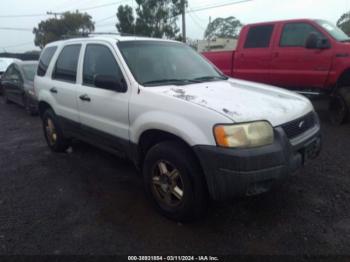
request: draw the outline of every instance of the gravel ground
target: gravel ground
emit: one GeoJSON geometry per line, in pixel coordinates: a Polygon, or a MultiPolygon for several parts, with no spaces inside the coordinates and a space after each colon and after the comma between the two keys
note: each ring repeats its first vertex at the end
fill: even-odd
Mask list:
{"type": "Polygon", "coordinates": [[[82,143],[75,144],[71,152],[63,154],[54,154],[49,151],[43,137],[40,118],[27,116],[25,111],[15,105],[6,105],[1,97],[0,100],[0,254],[92,254],[96,255],[131,254],[211,254],[215,255],[226,254],[260,254],[274,255],[278,254],[309,255],[350,254],[350,158],[347,150],[350,145],[350,125],[339,127],[333,127],[328,123],[325,111],[319,106],[323,126],[324,146],[323,151],[319,158],[311,162],[277,189],[261,196],[211,204],[207,218],[194,224],[184,225],[175,223],[164,218],[154,211],[145,198],[141,181],[132,165],[109,154],[82,143]]]}

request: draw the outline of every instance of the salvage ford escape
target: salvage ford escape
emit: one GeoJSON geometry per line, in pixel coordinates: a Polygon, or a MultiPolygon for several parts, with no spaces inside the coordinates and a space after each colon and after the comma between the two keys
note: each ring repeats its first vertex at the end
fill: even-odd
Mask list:
{"type": "Polygon", "coordinates": [[[43,121],[43,130],[49,147],[55,152],[63,152],[68,148],[72,138],[82,140],[129,159],[142,171],[146,193],[159,211],[171,219],[185,221],[199,218],[206,209],[209,197],[220,200],[242,195],[254,195],[268,191],[272,186],[298,169],[308,160],[317,157],[321,143],[319,119],[309,100],[295,93],[261,84],[228,78],[205,59],[185,44],[173,41],[145,38],[113,36],[99,36],[49,43],[42,52],[34,85],[38,96],[40,114],[43,121]]]}

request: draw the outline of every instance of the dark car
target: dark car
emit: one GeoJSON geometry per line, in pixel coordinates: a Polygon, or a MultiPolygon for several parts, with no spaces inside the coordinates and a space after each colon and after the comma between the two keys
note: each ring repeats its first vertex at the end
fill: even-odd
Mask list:
{"type": "Polygon", "coordinates": [[[7,69],[9,65],[16,61],[18,59],[9,58],[5,58],[1,57],[0,60],[0,94],[2,94],[2,90],[1,81],[3,75],[7,69]]]}
{"type": "Polygon", "coordinates": [[[34,86],[34,78],[36,73],[38,62],[36,61],[16,61],[10,65],[4,74],[2,78],[2,83],[3,93],[6,103],[14,102],[15,103],[25,107],[26,111],[30,114],[33,115],[37,113],[37,100],[35,95],[34,86]]]}

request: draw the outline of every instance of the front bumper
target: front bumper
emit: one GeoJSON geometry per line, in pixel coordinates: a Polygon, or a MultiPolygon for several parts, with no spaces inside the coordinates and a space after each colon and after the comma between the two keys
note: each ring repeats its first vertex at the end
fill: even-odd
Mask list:
{"type": "Polygon", "coordinates": [[[293,173],[299,168],[309,159],[316,158],[321,149],[321,141],[320,126],[318,122],[317,125],[300,136],[292,140],[288,139],[283,129],[280,127],[275,128],[275,139],[272,145],[251,149],[230,149],[213,146],[195,146],[194,150],[199,160],[205,175],[209,191],[213,199],[220,200],[231,198],[236,196],[253,195],[259,194],[268,191],[277,182],[286,178],[293,173]]]}

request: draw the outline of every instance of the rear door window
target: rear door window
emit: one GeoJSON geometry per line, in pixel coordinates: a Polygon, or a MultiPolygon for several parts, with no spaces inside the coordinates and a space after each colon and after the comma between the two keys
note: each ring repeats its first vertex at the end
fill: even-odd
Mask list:
{"type": "Polygon", "coordinates": [[[51,46],[53,47],[49,47],[44,50],[40,58],[40,59],[37,71],[37,75],[40,76],[45,76],[46,72],[54,54],[56,53],[57,47],[55,46],[51,46]]]}
{"type": "Polygon", "coordinates": [[[270,43],[274,27],[274,25],[261,25],[259,26],[253,26],[249,28],[249,31],[247,35],[247,38],[245,43],[244,48],[268,48],[270,45],[270,43]]]}
{"type": "Polygon", "coordinates": [[[56,63],[52,78],[58,80],[66,81],[71,82],[76,82],[77,73],[77,69],[79,58],[81,46],[80,44],[75,44],[77,45],[69,45],[64,47],[59,56],[56,62],[56,63]]]}

